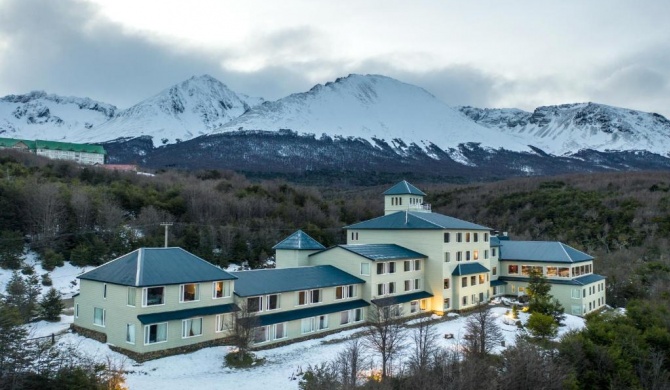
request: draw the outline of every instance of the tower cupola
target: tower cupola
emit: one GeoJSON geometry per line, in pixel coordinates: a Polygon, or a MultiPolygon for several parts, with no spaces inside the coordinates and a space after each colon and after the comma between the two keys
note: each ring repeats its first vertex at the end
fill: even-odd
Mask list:
{"type": "Polygon", "coordinates": [[[429,204],[424,204],[424,199],[425,193],[405,180],[403,180],[384,192],[385,214],[386,215],[400,211],[413,211],[430,212],[431,208],[429,204]]]}

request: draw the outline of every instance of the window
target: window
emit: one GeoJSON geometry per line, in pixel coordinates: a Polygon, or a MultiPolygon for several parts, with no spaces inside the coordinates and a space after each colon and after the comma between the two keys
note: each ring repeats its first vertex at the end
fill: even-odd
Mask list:
{"type": "Polygon", "coordinates": [[[546,275],[548,276],[552,276],[553,277],[557,276],[558,272],[558,268],[556,267],[554,267],[548,266],[546,275]]]}
{"type": "Polygon", "coordinates": [[[274,325],[274,340],[286,338],[288,336],[287,333],[287,323],[280,323],[274,325]]]}
{"type": "Polygon", "coordinates": [[[165,342],[167,341],[168,329],[168,325],[166,321],[165,323],[161,323],[149,325],[145,326],[145,335],[144,344],[151,344],[165,342]]]}
{"type": "Polygon", "coordinates": [[[496,248],[491,248],[491,251],[492,257],[495,257],[497,254],[496,248]]]}
{"type": "Polygon", "coordinates": [[[471,301],[470,299],[471,304],[475,304],[479,301],[476,300],[476,294],[472,294],[471,297],[471,301]]]}
{"type": "Polygon", "coordinates": [[[489,259],[489,252],[488,250],[484,250],[484,259],[489,259]]]}
{"type": "Polygon", "coordinates": [[[351,232],[351,240],[354,241],[358,240],[359,238],[358,232],[351,232]]]}
{"type": "Polygon", "coordinates": [[[215,332],[219,333],[225,331],[227,327],[229,327],[230,326],[232,321],[231,316],[227,318],[225,314],[218,314],[220,315],[216,315],[215,332]]]}
{"type": "Polygon", "coordinates": [[[187,319],[182,321],[182,338],[196,337],[202,335],[202,317],[198,318],[187,319]]]}
{"type": "Polygon", "coordinates": [[[361,262],[360,270],[360,274],[363,275],[369,276],[370,274],[370,263],[366,262],[362,263],[361,262]]]}
{"type": "Polygon", "coordinates": [[[412,262],[409,260],[405,260],[404,263],[404,271],[407,272],[412,271],[412,262]]]}
{"type": "Polygon", "coordinates": [[[411,301],[410,304],[410,313],[416,313],[418,310],[418,301],[411,301]]]}
{"type": "Polygon", "coordinates": [[[94,310],[94,315],[93,324],[99,326],[104,327],[106,322],[106,310],[104,309],[95,307],[94,310]]]}
{"type": "Polygon", "coordinates": [[[322,302],[322,297],[321,290],[319,289],[313,289],[315,290],[310,290],[310,303],[318,303],[322,302]]]}
{"type": "Polygon", "coordinates": [[[107,283],[103,284],[103,298],[106,299],[107,297],[107,284],[105,284],[107,283]]]}
{"type": "MultiPolygon", "coordinates": [[[[298,305],[303,305],[317,303],[321,303],[321,290],[317,289],[313,290],[299,291],[298,294],[298,305]]],[[[279,306],[276,307],[279,308],[279,306]]]]}
{"type": "Polygon", "coordinates": [[[497,267],[495,266],[493,267],[492,268],[492,275],[496,276],[497,274],[497,267]]]}
{"type": "Polygon", "coordinates": [[[388,292],[389,294],[393,294],[396,293],[396,282],[389,282],[388,285],[388,292]]]}
{"type": "Polygon", "coordinates": [[[305,318],[301,320],[301,332],[304,334],[313,332],[315,329],[315,324],[314,317],[309,317],[311,318],[305,318]]]}
{"type": "Polygon", "coordinates": [[[363,320],[363,316],[362,314],[363,312],[361,308],[357,308],[359,309],[354,309],[353,312],[354,322],[359,322],[363,320]]]}
{"type": "Polygon", "coordinates": [[[466,261],[469,261],[470,259],[470,251],[467,251],[465,252],[466,256],[466,261]]]}
{"type": "Polygon", "coordinates": [[[328,316],[326,315],[322,315],[315,318],[317,318],[317,330],[321,330],[329,328],[328,327],[328,316]]]}
{"type": "Polygon", "coordinates": [[[508,268],[508,274],[514,275],[512,274],[517,274],[519,273],[518,269],[518,265],[509,265],[508,268]]]}
{"type": "Polygon", "coordinates": [[[457,260],[458,262],[462,261],[462,251],[455,252],[457,253],[457,260]]]}
{"type": "Polygon", "coordinates": [[[457,242],[462,242],[462,233],[458,232],[460,233],[457,233],[457,242]]]}
{"type": "Polygon", "coordinates": [[[377,263],[377,272],[375,272],[379,275],[380,274],[384,274],[386,273],[385,268],[385,263],[377,263]]]}
{"type": "Polygon", "coordinates": [[[520,286],[518,289],[519,293],[523,293],[525,291],[524,287],[520,286]]]}
{"type": "Polygon", "coordinates": [[[193,283],[191,284],[184,284],[180,286],[180,302],[184,302],[199,301],[199,284],[193,283]]]}
{"type": "Polygon", "coordinates": [[[467,277],[462,277],[462,287],[467,287],[467,277]]]}
{"type": "Polygon", "coordinates": [[[414,288],[415,290],[419,290],[420,288],[420,279],[416,278],[418,279],[414,279],[414,288]]]}
{"type": "Polygon", "coordinates": [[[404,283],[404,291],[411,291],[412,289],[412,281],[410,280],[405,280],[404,283]]]}
{"type": "Polygon", "coordinates": [[[445,232],[444,235],[444,243],[449,243],[450,241],[450,234],[449,232],[445,232]]]}
{"type": "Polygon", "coordinates": [[[396,263],[394,262],[389,262],[388,265],[388,273],[395,273],[396,269],[396,263]]]}
{"type": "Polygon", "coordinates": [[[227,281],[215,281],[217,282],[213,282],[213,298],[216,299],[220,298],[229,297],[231,296],[231,283],[227,281]]]}
{"type": "Polygon", "coordinates": [[[165,303],[164,298],[164,287],[151,287],[143,289],[143,306],[163,305],[165,303]]]}
{"type": "Polygon", "coordinates": [[[79,318],[79,305],[78,302],[75,306],[75,318],[79,318]]]}
{"type": "Polygon", "coordinates": [[[262,310],[262,297],[250,297],[252,298],[247,298],[247,310],[250,312],[258,312],[262,310]]]}
{"type": "Polygon", "coordinates": [[[270,339],[269,334],[270,327],[268,326],[262,326],[254,329],[254,337],[253,339],[254,343],[261,343],[269,340],[270,339]]]}
{"type": "Polygon", "coordinates": [[[480,274],[479,277],[479,284],[484,284],[485,282],[485,276],[484,274],[480,274]]]}
{"type": "Polygon", "coordinates": [[[462,304],[463,306],[467,305],[467,296],[463,296],[462,299],[462,304]]]}
{"type": "Polygon", "coordinates": [[[450,308],[450,298],[445,298],[443,302],[443,310],[446,310],[450,308]]]}
{"type": "Polygon", "coordinates": [[[136,305],[136,288],[132,287],[128,287],[127,290],[127,305],[130,306],[135,307],[136,305]]]}
{"type": "Polygon", "coordinates": [[[476,276],[471,276],[470,279],[470,284],[471,286],[475,286],[477,283],[477,276],[475,275],[476,276]]]}
{"type": "Polygon", "coordinates": [[[465,238],[466,236],[466,240],[464,241],[469,242],[470,242],[470,239],[471,233],[467,232],[465,238]]]}
{"type": "Polygon", "coordinates": [[[586,289],[583,289],[582,294],[583,292],[582,296],[583,298],[586,297],[586,289]]]}
{"type": "Polygon", "coordinates": [[[335,296],[336,294],[336,299],[344,299],[354,297],[356,294],[355,285],[349,285],[345,286],[340,286],[336,287],[335,296]]]}
{"type": "Polygon", "coordinates": [[[443,286],[444,286],[443,288],[445,289],[449,289],[450,287],[450,279],[444,279],[443,286]]]}
{"type": "Polygon", "coordinates": [[[414,260],[414,270],[417,271],[421,270],[421,260],[414,260]]]}
{"type": "Polygon", "coordinates": [[[127,324],[126,329],[126,342],[130,344],[135,344],[135,324],[127,324]]]}
{"type": "Polygon", "coordinates": [[[569,268],[567,267],[559,267],[558,271],[559,277],[569,277],[569,268]]]}
{"type": "Polygon", "coordinates": [[[340,325],[348,324],[350,315],[349,317],[350,312],[348,311],[342,311],[340,317],[340,325]]]}
{"type": "Polygon", "coordinates": [[[302,319],[301,324],[301,329],[302,333],[310,333],[319,330],[328,329],[328,315],[321,315],[321,316],[306,318],[302,319]]]}
{"type": "Polygon", "coordinates": [[[445,252],[444,255],[444,261],[446,262],[450,262],[450,254],[449,252],[445,252]]]}
{"type": "Polygon", "coordinates": [[[474,260],[478,260],[478,251],[476,250],[474,251],[473,252],[473,258],[474,260]]]}
{"type": "Polygon", "coordinates": [[[280,294],[271,294],[273,295],[268,295],[266,301],[267,305],[266,310],[270,311],[271,310],[275,310],[280,308],[280,302],[279,300],[280,294]]]}
{"type": "Polygon", "coordinates": [[[488,242],[489,240],[489,233],[484,233],[484,242],[488,242]]]}
{"type": "Polygon", "coordinates": [[[478,233],[476,232],[474,233],[473,234],[473,242],[478,242],[478,233]]]}

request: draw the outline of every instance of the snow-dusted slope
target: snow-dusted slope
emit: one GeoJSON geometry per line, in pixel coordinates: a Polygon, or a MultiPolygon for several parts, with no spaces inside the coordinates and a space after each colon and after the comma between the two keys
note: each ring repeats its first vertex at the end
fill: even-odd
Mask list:
{"type": "Polygon", "coordinates": [[[503,133],[524,137],[526,142],[552,154],[563,155],[575,153],[582,149],[591,149],[600,151],[615,150],[645,150],[667,156],[670,151],[670,121],[658,114],[644,112],[592,103],[579,103],[540,107],[531,113],[516,109],[484,109],[469,107],[460,107],[459,110],[478,123],[493,129],[500,129],[503,133]]]}
{"type": "Polygon", "coordinates": [[[23,95],[10,95],[0,98],[0,137],[30,139],[61,140],[70,140],[73,135],[107,121],[114,116],[117,110],[115,106],[91,100],[87,98],[67,97],[49,94],[43,91],[34,91],[23,95]]]}
{"type": "Polygon", "coordinates": [[[215,132],[225,132],[239,130],[270,130],[289,129],[299,132],[384,139],[391,144],[395,138],[408,144],[413,142],[419,145],[432,143],[444,149],[456,147],[460,143],[477,142],[485,146],[517,151],[529,149],[513,135],[501,136],[499,131],[480,126],[456,110],[448,106],[423,89],[384,76],[374,75],[351,75],[323,85],[317,85],[307,92],[294,94],[273,102],[266,102],[220,128],[215,132]]]}
{"type": "Polygon", "coordinates": [[[131,107],[120,112],[110,121],[82,132],[74,137],[76,141],[87,142],[99,142],[124,137],[152,136],[156,145],[164,143],[190,139],[197,136],[209,133],[211,129],[218,127],[241,115],[252,107],[263,102],[261,98],[253,98],[233,92],[225,85],[209,75],[193,77],[131,107]]]}

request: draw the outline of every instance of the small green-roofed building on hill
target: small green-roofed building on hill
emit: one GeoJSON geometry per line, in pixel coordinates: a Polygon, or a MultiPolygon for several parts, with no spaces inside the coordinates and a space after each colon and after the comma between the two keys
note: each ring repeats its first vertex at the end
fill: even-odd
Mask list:
{"type": "Polygon", "coordinates": [[[38,155],[53,159],[69,160],[84,164],[95,165],[105,163],[106,150],[99,145],[72,143],[54,141],[36,140],[28,140],[5,138],[0,138],[0,149],[5,148],[9,148],[34,153],[38,155]]]}

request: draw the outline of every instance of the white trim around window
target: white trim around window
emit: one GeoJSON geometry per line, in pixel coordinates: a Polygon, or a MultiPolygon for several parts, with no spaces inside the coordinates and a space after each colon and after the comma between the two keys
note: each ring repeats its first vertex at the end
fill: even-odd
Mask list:
{"type": "Polygon", "coordinates": [[[166,322],[145,325],[144,330],[144,344],[147,345],[162,343],[167,342],[168,338],[168,323],[166,322]]]}
{"type": "Polygon", "coordinates": [[[202,336],[203,332],[202,326],[203,324],[203,317],[196,317],[198,318],[193,318],[182,320],[182,338],[189,338],[202,336]]]}
{"type": "Polygon", "coordinates": [[[165,286],[153,286],[143,288],[142,293],[142,307],[153,306],[158,306],[165,305],[165,286]],[[158,292],[160,288],[160,293],[158,292]]]}
{"type": "Polygon", "coordinates": [[[106,310],[102,308],[94,307],[94,313],[93,324],[97,326],[104,327],[106,326],[106,310]]]}
{"type": "Polygon", "coordinates": [[[232,282],[228,281],[216,281],[212,283],[212,298],[215,299],[227,298],[232,296],[232,287],[231,289],[232,282]]]}
{"type": "Polygon", "coordinates": [[[197,302],[200,300],[200,283],[189,283],[180,285],[180,292],[179,301],[180,303],[197,302]]]}

